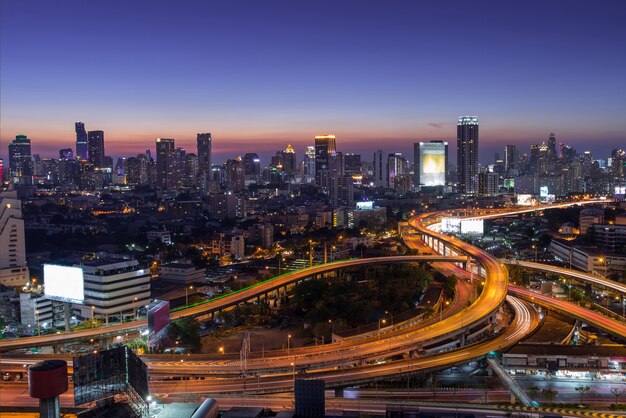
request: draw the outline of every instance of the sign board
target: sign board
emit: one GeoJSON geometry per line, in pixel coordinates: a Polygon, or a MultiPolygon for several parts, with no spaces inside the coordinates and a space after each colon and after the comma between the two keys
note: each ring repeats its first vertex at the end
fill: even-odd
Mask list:
{"type": "Polygon", "coordinates": [[[49,299],[65,302],[76,303],[84,303],[84,280],[82,268],[48,264],[43,264],[44,280],[44,296],[49,299]]]}

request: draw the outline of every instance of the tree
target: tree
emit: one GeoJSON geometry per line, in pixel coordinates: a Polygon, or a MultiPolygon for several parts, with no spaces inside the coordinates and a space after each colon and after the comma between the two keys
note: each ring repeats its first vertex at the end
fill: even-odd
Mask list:
{"type": "Polygon", "coordinates": [[[168,331],[170,336],[195,350],[200,347],[199,323],[195,318],[185,317],[171,322],[168,331]]]}
{"type": "Polygon", "coordinates": [[[542,392],[543,397],[549,402],[547,403],[552,403],[558,394],[559,393],[555,390],[550,388],[546,389],[543,389],[542,392]]]}
{"type": "Polygon", "coordinates": [[[615,403],[617,406],[619,398],[626,393],[626,388],[620,387],[611,387],[610,392],[611,390],[611,394],[615,397],[615,403]]]}
{"type": "Polygon", "coordinates": [[[586,385],[580,385],[574,388],[580,395],[580,404],[583,404],[584,396],[586,392],[588,392],[591,388],[590,386],[586,385]]]}
{"type": "Polygon", "coordinates": [[[527,392],[530,398],[533,402],[540,392],[540,388],[536,386],[530,386],[532,387],[528,387],[527,392]]]}

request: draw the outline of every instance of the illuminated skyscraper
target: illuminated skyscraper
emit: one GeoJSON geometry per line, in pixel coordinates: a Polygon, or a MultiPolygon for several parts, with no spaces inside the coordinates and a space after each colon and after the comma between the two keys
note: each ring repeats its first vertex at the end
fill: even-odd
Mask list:
{"type": "Polygon", "coordinates": [[[156,140],[156,164],[157,186],[159,188],[165,190],[173,186],[175,174],[174,172],[175,168],[174,157],[174,139],[158,138],[156,140]]]}
{"type": "Polygon", "coordinates": [[[17,135],[15,140],[8,145],[9,157],[9,173],[11,178],[20,178],[18,182],[28,182],[27,178],[33,176],[33,166],[31,152],[31,141],[24,135],[17,135]]]}
{"type": "Polygon", "coordinates": [[[511,170],[519,170],[518,163],[519,158],[517,149],[516,145],[506,145],[505,150],[505,159],[504,161],[505,165],[505,169],[507,173],[511,170]]]}
{"type": "Polygon", "coordinates": [[[198,167],[201,174],[206,180],[210,180],[211,171],[212,138],[211,133],[197,133],[197,147],[198,167]]]}
{"type": "Polygon", "coordinates": [[[88,131],[88,162],[96,167],[101,168],[105,167],[104,131],[88,131]]]}
{"type": "Polygon", "coordinates": [[[478,155],[479,133],[479,125],[475,116],[463,116],[458,118],[457,129],[457,166],[458,174],[459,192],[466,194],[474,194],[478,193],[478,155]]]}
{"type": "Polygon", "coordinates": [[[75,122],[76,142],[76,155],[79,159],[87,160],[88,156],[88,136],[83,122],[75,122]]]}
{"type": "Polygon", "coordinates": [[[335,156],[336,152],[336,140],[335,135],[328,134],[326,135],[319,135],[315,137],[315,167],[316,181],[319,186],[320,182],[320,171],[326,170],[330,170],[330,158],[335,156]]]}
{"type": "Polygon", "coordinates": [[[414,144],[414,160],[415,164],[414,171],[414,188],[424,186],[444,186],[446,183],[446,173],[448,162],[448,143],[443,141],[431,141],[429,142],[419,142],[414,144]]]}

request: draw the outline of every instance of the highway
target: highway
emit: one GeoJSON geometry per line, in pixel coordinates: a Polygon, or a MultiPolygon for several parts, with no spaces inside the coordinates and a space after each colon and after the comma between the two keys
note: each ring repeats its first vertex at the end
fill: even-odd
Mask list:
{"type": "MultiPolygon", "coordinates": [[[[362,259],[353,259],[335,262],[312,267],[275,277],[245,289],[215,298],[207,302],[171,313],[171,320],[189,316],[205,315],[213,312],[217,312],[267,294],[276,290],[295,283],[314,275],[327,273],[337,269],[364,265],[381,264],[400,262],[420,262],[453,261],[450,257],[439,256],[435,255],[431,256],[415,255],[417,256],[397,256],[362,259]]],[[[0,340],[0,352],[23,348],[54,345],[77,341],[84,341],[94,338],[100,338],[105,335],[114,336],[130,331],[148,327],[147,320],[143,319],[121,324],[117,324],[91,329],[46,335],[0,340]]],[[[456,261],[461,262],[466,261],[467,257],[458,257],[456,261]]]]}
{"type": "Polygon", "coordinates": [[[614,291],[621,294],[626,294],[626,285],[603,277],[595,276],[591,274],[575,270],[539,263],[508,259],[502,259],[502,262],[509,265],[518,265],[524,268],[543,272],[555,274],[571,278],[580,281],[588,283],[607,289],[614,291]]]}
{"type": "Polygon", "coordinates": [[[554,310],[571,317],[577,318],[587,324],[622,338],[626,340],[626,324],[612,319],[573,303],[524,289],[516,286],[510,285],[509,292],[514,295],[521,298],[548,309],[554,310]]]}

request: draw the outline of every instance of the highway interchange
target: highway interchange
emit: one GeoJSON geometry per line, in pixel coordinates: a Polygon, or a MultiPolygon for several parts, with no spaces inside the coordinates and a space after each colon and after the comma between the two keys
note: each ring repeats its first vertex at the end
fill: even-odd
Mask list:
{"type": "MultiPolygon", "coordinates": [[[[205,380],[190,380],[185,383],[185,393],[272,393],[292,390],[294,378],[306,369],[306,377],[323,378],[329,387],[345,387],[362,383],[410,375],[420,371],[441,369],[482,357],[490,351],[501,350],[514,344],[536,329],[540,322],[540,317],[532,304],[563,311],[593,325],[622,337],[626,337],[626,328],[623,324],[575,305],[537,294],[509,285],[505,264],[516,261],[501,260],[474,246],[438,231],[437,225],[446,213],[431,213],[415,217],[410,222],[416,234],[405,237],[406,244],[411,248],[424,250],[422,238],[437,240],[459,256],[428,255],[351,260],[322,265],[283,275],[237,293],[173,313],[172,318],[207,315],[274,292],[315,275],[323,275],[340,268],[377,263],[402,262],[435,262],[437,268],[453,270],[458,268],[453,263],[465,263],[469,257],[479,265],[484,274],[484,291],[467,307],[468,294],[466,282],[460,281],[454,302],[442,315],[441,321],[430,320],[422,322],[398,324],[385,330],[382,336],[373,333],[322,346],[292,349],[289,353],[279,350],[258,359],[258,353],[251,353],[242,377],[242,365],[237,361],[223,359],[193,361],[192,357],[180,362],[164,361],[157,356],[144,358],[148,363],[152,375],[224,375],[205,380]],[[505,301],[513,315],[512,322],[500,330],[494,337],[447,351],[430,355],[417,355],[424,344],[457,337],[476,325],[490,319],[505,301]]],[[[0,352],[24,347],[56,344],[96,337],[103,333],[103,329],[0,341],[0,352]]],[[[587,274],[536,263],[518,262],[522,267],[554,273],[593,283],[624,294],[626,289],[623,285],[587,274]]],[[[105,328],[107,335],[116,335],[130,330],[144,328],[148,325],[144,319],[130,323],[113,325],[105,328]]],[[[534,208],[482,214],[471,218],[511,216],[540,209],[534,208]]],[[[172,381],[151,381],[151,390],[155,393],[171,393],[172,381]]],[[[15,364],[26,358],[8,358],[3,356],[1,365],[15,364]]],[[[541,207],[541,209],[585,203],[607,203],[587,201],[541,207]]]]}

